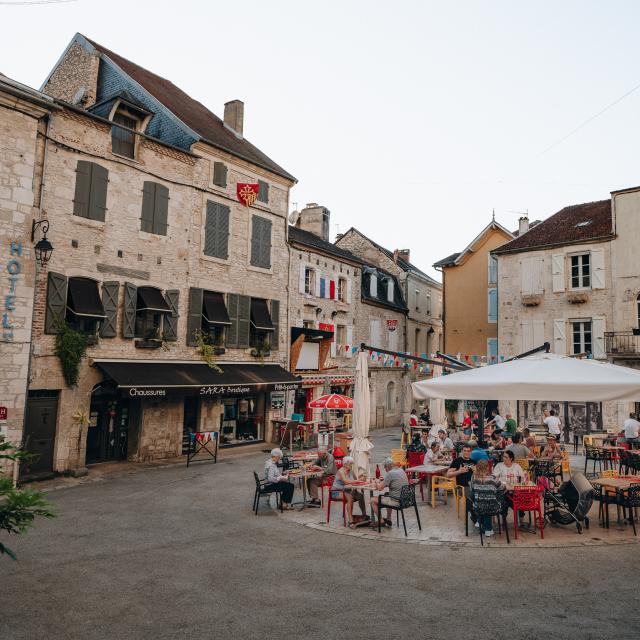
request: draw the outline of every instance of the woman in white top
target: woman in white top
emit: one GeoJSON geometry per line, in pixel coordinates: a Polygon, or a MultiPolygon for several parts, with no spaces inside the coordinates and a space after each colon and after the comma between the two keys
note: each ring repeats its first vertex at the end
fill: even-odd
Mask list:
{"type": "Polygon", "coordinates": [[[512,451],[506,450],[503,455],[503,461],[494,466],[493,475],[496,479],[501,481],[504,485],[520,483],[524,482],[525,478],[525,472],[519,464],[514,462],[515,457],[512,451]]]}

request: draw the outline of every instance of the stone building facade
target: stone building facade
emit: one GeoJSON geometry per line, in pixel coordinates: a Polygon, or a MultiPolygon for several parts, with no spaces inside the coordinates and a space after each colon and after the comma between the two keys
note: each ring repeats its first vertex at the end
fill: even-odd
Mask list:
{"type": "Polygon", "coordinates": [[[34,420],[50,424],[52,431],[49,472],[82,472],[86,464],[110,459],[151,460],[181,454],[193,431],[218,432],[222,445],[236,445],[271,439],[271,419],[283,412],[285,392],[298,386],[288,372],[287,297],[282,277],[290,262],[286,237],[289,190],[296,180],[243,137],[243,105],[237,101],[226,104],[224,122],[164,79],[160,78],[77,34],[44,85],[59,100],[50,121],[43,163],[43,193],[54,252],[36,287],[28,400],[34,420]],[[77,385],[68,385],[55,352],[56,338],[64,324],[89,337],[89,345],[80,365],[77,385]]]}
{"type": "Polygon", "coordinates": [[[320,419],[322,410],[307,409],[308,401],[330,392],[353,396],[355,352],[360,343],[356,328],[358,314],[361,309],[361,271],[363,264],[359,258],[329,241],[330,213],[328,209],[313,203],[292,215],[288,238],[290,247],[289,294],[290,371],[302,377],[302,384],[297,395],[294,410],[308,419],[320,419]]]}
{"type": "MultiPolygon", "coordinates": [[[[0,435],[17,444],[21,442],[25,413],[29,364],[29,351],[37,265],[31,236],[32,222],[41,217],[42,205],[40,187],[42,158],[44,149],[43,137],[49,115],[57,108],[48,97],[0,74],[0,139],[2,150],[0,156],[0,292],[2,323],[0,330],[0,347],[2,358],[0,370],[0,405],[7,410],[6,420],[0,420],[0,435]]],[[[39,229],[35,237],[36,242],[42,236],[39,229]]]]}

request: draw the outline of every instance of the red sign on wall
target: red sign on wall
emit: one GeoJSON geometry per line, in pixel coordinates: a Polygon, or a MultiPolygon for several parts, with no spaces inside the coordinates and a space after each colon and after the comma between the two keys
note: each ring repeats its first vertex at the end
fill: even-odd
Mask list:
{"type": "Polygon", "coordinates": [[[393,320],[388,320],[386,321],[388,330],[392,332],[396,330],[398,324],[398,320],[396,319],[391,319],[393,320]]]}
{"type": "MultiPolygon", "coordinates": [[[[319,323],[319,330],[324,331],[330,332],[334,332],[334,324],[319,323]]],[[[331,342],[334,342],[334,336],[331,337],[331,342]]]]}
{"type": "Polygon", "coordinates": [[[7,407],[1,406],[0,406],[0,422],[2,422],[7,421],[8,417],[8,412],[7,407]]]}
{"type": "Polygon", "coordinates": [[[250,206],[254,204],[257,198],[259,191],[259,186],[256,182],[255,184],[249,183],[237,183],[237,196],[239,201],[246,206],[250,206]]]}

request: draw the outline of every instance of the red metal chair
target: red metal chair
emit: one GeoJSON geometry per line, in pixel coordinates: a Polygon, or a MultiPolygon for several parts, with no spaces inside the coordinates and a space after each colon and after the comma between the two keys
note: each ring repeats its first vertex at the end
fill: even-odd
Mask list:
{"type": "MultiPolygon", "coordinates": [[[[424,501],[424,482],[428,477],[426,473],[418,472],[407,472],[407,478],[410,484],[419,484],[421,497],[422,501],[424,501]]],[[[419,466],[424,464],[425,452],[417,452],[407,451],[407,466],[410,467],[419,466]]]]}
{"type": "Polygon", "coordinates": [[[320,484],[321,506],[322,508],[324,505],[324,489],[327,488],[330,490],[335,478],[335,475],[329,475],[327,476],[322,476],[320,484]]]}
{"type": "Polygon", "coordinates": [[[333,498],[331,487],[328,492],[327,511],[327,524],[330,520],[331,510],[331,506],[332,502],[342,502],[342,508],[343,524],[346,528],[347,525],[346,520],[346,499],[343,491],[338,491],[342,498],[333,498]]]}
{"type": "Polygon", "coordinates": [[[544,532],[542,508],[542,487],[538,486],[533,486],[524,485],[520,486],[516,486],[510,499],[513,507],[515,539],[518,539],[518,511],[524,511],[533,512],[534,529],[539,526],[542,540],[544,537],[544,532]]]}

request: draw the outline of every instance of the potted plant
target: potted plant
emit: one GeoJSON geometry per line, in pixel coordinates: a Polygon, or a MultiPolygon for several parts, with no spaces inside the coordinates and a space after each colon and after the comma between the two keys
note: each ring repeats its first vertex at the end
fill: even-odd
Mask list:
{"type": "Polygon", "coordinates": [[[214,346],[211,334],[198,329],[195,333],[195,337],[198,349],[205,363],[211,368],[220,373],[224,372],[223,371],[216,362],[215,356],[225,352],[224,348],[214,346]]]}
{"type": "Polygon", "coordinates": [[[144,331],[143,338],[135,341],[135,348],[156,349],[161,347],[163,343],[163,340],[158,327],[152,327],[144,331]]]}
{"type": "Polygon", "coordinates": [[[268,338],[264,337],[251,351],[251,355],[260,359],[261,362],[263,362],[264,358],[270,356],[270,342],[268,338]]]}

